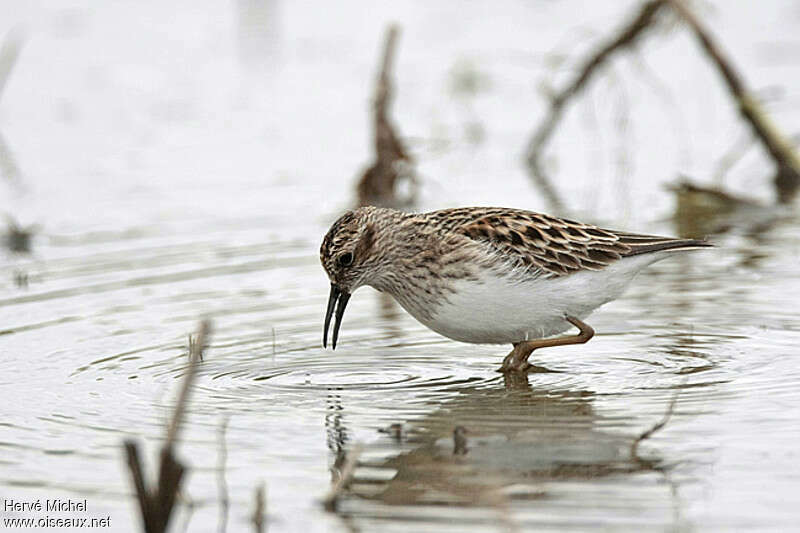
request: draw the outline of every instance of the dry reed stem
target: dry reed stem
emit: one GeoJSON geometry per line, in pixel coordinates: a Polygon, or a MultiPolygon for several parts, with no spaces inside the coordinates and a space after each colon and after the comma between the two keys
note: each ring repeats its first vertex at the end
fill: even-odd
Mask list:
{"type": "Polygon", "coordinates": [[[205,319],[200,322],[198,329],[190,348],[189,362],[174,410],[173,415],[168,426],[164,448],[171,449],[177,439],[184,413],[200,361],[207,342],[211,326],[209,319],[205,319]]]}
{"type": "Polygon", "coordinates": [[[123,442],[128,464],[136,494],[145,533],[163,533],[167,530],[176,498],[186,469],[174,456],[174,446],[177,440],[180,426],[198,365],[210,331],[210,320],[204,320],[200,323],[195,341],[190,349],[190,362],[168,427],[165,441],[160,450],[159,459],[158,479],[154,487],[149,489],[144,476],[137,443],[130,439],[123,442]]]}

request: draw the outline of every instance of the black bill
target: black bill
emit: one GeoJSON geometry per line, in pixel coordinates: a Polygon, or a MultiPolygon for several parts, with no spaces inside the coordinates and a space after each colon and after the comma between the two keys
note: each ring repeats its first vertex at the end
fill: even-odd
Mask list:
{"type": "Polygon", "coordinates": [[[327,348],[327,339],[330,322],[335,310],[335,319],[332,342],[332,349],[335,349],[342,318],[349,299],[351,295],[339,289],[335,284],[331,284],[331,288],[327,308],[324,325],[323,342],[323,346],[327,348]]]}

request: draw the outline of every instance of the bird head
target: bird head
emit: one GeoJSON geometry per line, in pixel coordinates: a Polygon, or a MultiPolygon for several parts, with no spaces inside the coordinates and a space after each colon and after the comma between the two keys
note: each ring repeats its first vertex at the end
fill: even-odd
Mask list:
{"type": "Polygon", "coordinates": [[[377,227],[375,214],[380,208],[364,207],[346,213],[336,220],[324,238],[320,250],[320,260],[331,282],[331,286],[325,320],[323,338],[323,345],[327,347],[327,339],[331,318],[335,315],[332,344],[335,350],[342,318],[351,294],[361,286],[369,284],[372,278],[381,268],[380,255],[376,253],[377,227]]]}

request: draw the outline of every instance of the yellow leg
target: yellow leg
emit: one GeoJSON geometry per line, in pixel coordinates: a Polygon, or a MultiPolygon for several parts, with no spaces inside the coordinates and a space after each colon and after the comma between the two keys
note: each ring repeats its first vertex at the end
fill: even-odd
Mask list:
{"type": "Polygon", "coordinates": [[[514,348],[505,358],[498,372],[525,372],[533,367],[527,361],[529,357],[534,350],[539,348],[573,344],[583,344],[590,340],[594,335],[594,330],[589,325],[574,317],[566,316],[566,320],[579,329],[579,334],[575,335],[548,339],[543,339],[514,343],[514,348]]]}

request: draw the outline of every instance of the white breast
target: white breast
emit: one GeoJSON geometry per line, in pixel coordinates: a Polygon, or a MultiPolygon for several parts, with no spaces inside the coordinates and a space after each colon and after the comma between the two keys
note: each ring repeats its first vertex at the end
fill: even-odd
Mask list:
{"type": "Polygon", "coordinates": [[[618,297],[641,269],[664,256],[656,253],[622,259],[600,271],[585,271],[558,278],[534,278],[521,281],[518,277],[498,275],[494,272],[488,272],[478,281],[459,280],[455,285],[455,293],[449,295],[446,302],[437,307],[432,317],[416,316],[412,309],[406,309],[428,328],[452,339],[472,343],[511,343],[550,336],[566,331],[572,327],[564,318],[566,314],[582,320],[598,307],[618,297]]]}

